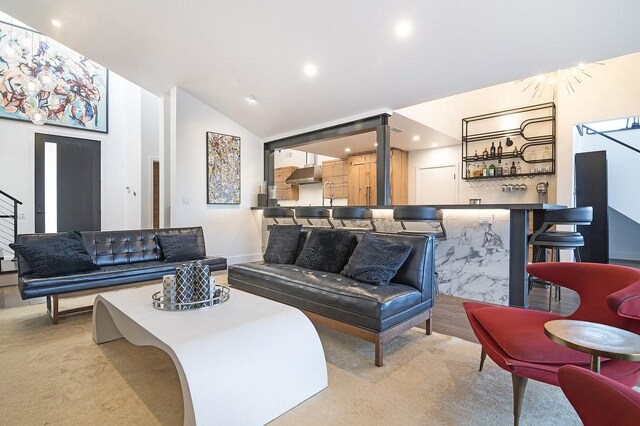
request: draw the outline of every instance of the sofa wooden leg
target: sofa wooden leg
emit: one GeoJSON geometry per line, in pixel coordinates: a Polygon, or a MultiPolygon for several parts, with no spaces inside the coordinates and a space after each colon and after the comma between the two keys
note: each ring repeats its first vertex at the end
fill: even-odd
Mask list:
{"type": "Polygon", "coordinates": [[[480,361],[479,371],[482,371],[486,358],[487,354],[483,347],[481,350],[481,354],[480,361]]]}
{"type": "Polygon", "coordinates": [[[58,324],[59,320],[59,299],[57,295],[53,295],[51,296],[47,296],[47,310],[52,320],[53,324],[58,324]]]}
{"type": "Polygon", "coordinates": [[[426,328],[426,333],[427,335],[431,335],[432,333],[432,325],[431,316],[430,318],[426,320],[426,325],[425,330],[426,328]]]}
{"type": "Polygon", "coordinates": [[[382,339],[380,335],[379,334],[376,338],[375,342],[375,364],[378,368],[379,367],[383,366],[383,344],[382,339]]]}
{"type": "Polygon", "coordinates": [[[512,374],[513,392],[513,406],[514,422],[514,426],[518,426],[520,418],[522,408],[522,404],[525,391],[528,380],[528,378],[512,374]]]}

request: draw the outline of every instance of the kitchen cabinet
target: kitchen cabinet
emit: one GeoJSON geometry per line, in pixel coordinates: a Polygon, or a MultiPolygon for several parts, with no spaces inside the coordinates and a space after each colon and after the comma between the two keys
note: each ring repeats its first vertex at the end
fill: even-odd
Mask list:
{"type": "Polygon", "coordinates": [[[292,200],[297,201],[299,198],[299,185],[289,185],[284,181],[298,168],[293,166],[286,167],[274,168],[274,182],[276,189],[277,200],[292,200]]]}
{"type": "Polygon", "coordinates": [[[323,178],[323,196],[325,199],[333,197],[334,198],[348,198],[348,169],[347,160],[331,160],[322,162],[323,178]],[[327,181],[331,183],[331,187],[328,185],[324,185],[327,181]]]}
{"type": "MultiPolygon", "coordinates": [[[[377,157],[375,152],[371,153],[359,154],[348,157],[347,161],[348,169],[348,204],[356,206],[376,205],[377,201],[377,157]]],[[[390,190],[391,200],[391,205],[408,204],[408,156],[406,152],[396,149],[391,149],[390,156],[390,166],[391,186],[390,190]]]]}

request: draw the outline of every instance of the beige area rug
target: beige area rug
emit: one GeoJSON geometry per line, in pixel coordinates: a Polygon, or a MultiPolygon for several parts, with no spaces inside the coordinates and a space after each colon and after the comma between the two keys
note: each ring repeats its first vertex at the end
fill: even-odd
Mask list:
{"type": "MultiPolygon", "coordinates": [[[[98,346],[91,339],[91,316],[86,314],[65,319],[57,326],[51,324],[42,305],[0,310],[0,425],[60,425],[65,424],[120,425],[181,425],[183,419],[182,396],[176,371],[169,357],[158,349],[134,346],[123,339],[98,346]]],[[[511,376],[488,360],[483,372],[477,372],[480,346],[453,337],[435,334],[430,337],[413,329],[389,343],[385,351],[385,367],[378,368],[373,365],[373,345],[321,328],[320,333],[328,363],[329,387],[275,420],[274,425],[504,425],[512,424],[511,376]]],[[[581,424],[559,388],[530,380],[525,397],[521,425],[555,424],[562,425],[581,424]]]]}

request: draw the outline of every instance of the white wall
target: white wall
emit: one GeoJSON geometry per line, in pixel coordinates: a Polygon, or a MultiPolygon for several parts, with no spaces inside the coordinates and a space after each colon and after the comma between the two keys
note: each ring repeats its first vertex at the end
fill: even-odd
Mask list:
{"type": "Polygon", "coordinates": [[[152,170],[152,162],[155,160],[159,161],[160,153],[160,106],[162,99],[142,89],[141,98],[141,169],[141,224],[143,228],[151,228],[153,224],[152,217],[153,212],[152,203],[152,170]]]}
{"type": "Polygon", "coordinates": [[[37,126],[30,123],[8,120],[0,120],[0,188],[24,202],[19,212],[24,214],[24,219],[20,219],[18,225],[19,233],[30,233],[35,231],[34,198],[34,149],[35,133],[41,133],[101,141],[101,167],[102,229],[106,230],[136,228],[140,228],[140,163],[141,111],[140,88],[111,71],[109,83],[109,134],[105,134],[53,126],[37,126]],[[127,186],[131,189],[128,193],[127,186]]]}
{"type": "Polygon", "coordinates": [[[219,254],[227,257],[229,263],[245,262],[261,258],[261,226],[260,215],[253,214],[249,207],[257,205],[257,196],[259,184],[263,179],[263,141],[246,129],[179,88],[174,88],[169,96],[176,102],[170,100],[164,104],[176,104],[169,112],[169,119],[175,115],[175,132],[169,124],[169,132],[171,180],[171,226],[203,226],[208,254],[213,255],[219,254]],[[239,136],[241,140],[241,205],[208,205],[206,197],[206,131],[211,131],[239,136]]]}

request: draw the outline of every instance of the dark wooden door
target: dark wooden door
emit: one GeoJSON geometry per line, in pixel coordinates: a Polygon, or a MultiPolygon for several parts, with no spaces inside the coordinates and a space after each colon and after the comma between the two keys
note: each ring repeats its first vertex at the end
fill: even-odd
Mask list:
{"type": "Polygon", "coordinates": [[[152,198],[153,196],[152,205],[152,225],[154,229],[160,228],[159,222],[160,222],[159,208],[160,202],[159,200],[160,196],[160,166],[158,161],[153,161],[152,181],[152,198]]]}
{"type": "Polygon", "coordinates": [[[582,262],[609,263],[609,235],[608,212],[608,180],[606,150],[576,154],[575,161],[576,207],[593,206],[594,214],[592,225],[586,226],[578,226],[576,230],[583,235],[585,240],[585,247],[579,248],[582,262]]]}
{"type": "Polygon", "coordinates": [[[82,139],[43,134],[35,134],[35,232],[54,232],[101,230],[101,187],[100,183],[101,169],[100,141],[82,139]],[[50,210],[55,209],[55,216],[47,216],[47,206],[50,210]],[[56,220],[47,222],[47,218],[57,218],[56,220]]]}

